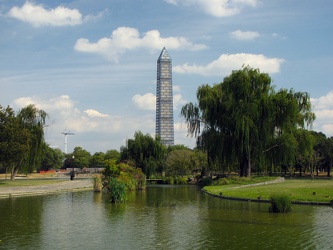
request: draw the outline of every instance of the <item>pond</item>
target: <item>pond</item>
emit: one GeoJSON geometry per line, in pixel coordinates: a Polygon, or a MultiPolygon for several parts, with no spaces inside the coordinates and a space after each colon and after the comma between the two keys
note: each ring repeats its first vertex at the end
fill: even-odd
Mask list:
{"type": "Polygon", "coordinates": [[[0,249],[282,249],[327,249],[333,246],[333,220],[331,207],[319,206],[293,205],[293,212],[286,214],[274,214],[268,212],[269,204],[222,200],[203,194],[197,186],[181,186],[151,185],[144,191],[130,193],[126,204],[109,204],[105,195],[89,191],[30,197],[0,199],[0,249]]]}

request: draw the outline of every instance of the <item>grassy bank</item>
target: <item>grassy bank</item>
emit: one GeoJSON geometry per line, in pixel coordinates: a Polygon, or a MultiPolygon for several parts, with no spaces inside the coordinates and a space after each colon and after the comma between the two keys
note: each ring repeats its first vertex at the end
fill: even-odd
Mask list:
{"type": "Polygon", "coordinates": [[[313,180],[309,179],[286,179],[285,181],[280,183],[270,184],[255,186],[242,186],[238,185],[238,189],[236,185],[228,186],[230,185],[216,186],[208,186],[204,187],[204,190],[212,194],[219,195],[221,194],[226,197],[231,197],[251,199],[256,199],[269,200],[271,195],[276,194],[285,194],[290,195],[292,201],[322,202],[330,202],[333,198],[333,179],[317,179],[313,180]]]}

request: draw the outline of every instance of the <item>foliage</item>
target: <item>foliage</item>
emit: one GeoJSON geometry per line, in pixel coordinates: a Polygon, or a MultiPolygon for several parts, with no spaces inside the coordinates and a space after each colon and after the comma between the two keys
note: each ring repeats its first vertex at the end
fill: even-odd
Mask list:
{"type": "Polygon", "coordinates": [[[111,177],[109,180],[108,186],[110,197],[110,201],[114,203],[123,203],[125,202],[127,197],[126,194],[126,184],[123,182],[117,179],[118,178],[111,177]]]}
{"type": "Polygon", "coordinates": [[[123,183],[128,191],[135,190],[145,189],[146,185],[146,178],[144,173],[139,169],[132,167],[127,164],[123,163],[118,163],[117,164],[115,160],[106,160],[105,162],[106,166],[104,172],[103,170],[103,175],[102,179],[103,183],[109,183],[111,178],[114,178],[123,183]]]}
{"type": "Polygon", "coordinates": [[[193,163],[194,161],[194,155],[193,151],[186,149],[182,149],[178,150],[174,150],[169,153],[166,160],[165,173],[172,176],[175,175],[181,175],[179,176],[190,175],[192,172],[192,168],[195,167],[193,163]]]}
{"type": "Polygon", "coordinates": [[[102,182],[102,178],[100,174],[95,174],[92,176],[93,188],[95,192],[101,192],[103,187],[102,182]]]}
{"type": "Polygon", "coordinates": [[[329,137],[331,138],[327,138],[323,143],[322,147],[323,151],[323,155],[325,163],[325,164],[327,167],[327,176],[330,176],[330,171],[333,165],[333,137],[329,137]]]}
{"type": "Polygon", "coordinates": [[[208,186],[212,185],[213,181],[211,177],[207,176],[206,176],[202,178],[201,181],[201,185],[204,186],[208,186]]]}
{"type": "Polygon", "coordinates": [[[163,177],[162,180],[164,184],[175,185],[180,185],[187,184],[188,180],[189,179],[185,176],[166,176],[168,177],[163,177]]]}
{"type": "Polygon", "coordinates": [[[218,179],[213,181],[212,185],[214,186],[227,185],[246,185],[253,184],[261,182],[274,180],[277,178],[275,177],[267,177],[269,176],[261,177],[247,177],[233,176],[230,176],[221,178],[218,179]]]}
{"type": "Polygon", "coordinates": [[[159,138],[155,139],[148,134],[144,135],[140,131],[134,133],[134,139],[128,139],[125,146],[121,148],[121,155],[120,159],[124,162],[129,161],[135,161],[135,168],[141,168],[148,178],[153,174],[157,172],[162,172],[166,153],[166,147],[162,143],[159,138]]]}
{"type": "Polygon", "coordinates": [[[189,103],[183,106],[181,113],[188,126],[188,133],[197,137],[197,145],[207,151],[209,166],[216,164],[220,166],[227,167],[237,164],[239,176],[250,176],[253,166],[258,172],[268,164],[287,162],[294,162],[298,151],[298,142],[295,135],[298,129],[307,126],[311,126],[315,116],[311,111],[310,96],[306,93],[283,89],[276,92],[271,84],[271,79],[268,74],[262,73],[257,69],[253,69],[249,67],[244,67],[240,70],[234,71],[219,84],[213,86],[205,85],[198,88],[197,93],[198,104],[189,103]],[[274,153],[280,157],[274,157],[274,153]]]}
{"type": "Polygon", "coordinates": [[[15,178],[16,172],[23,166],[25,173],[31,172],[39,166],[40,166],[42,156],[45,145],[44,136],[44,128],[47,116],[47,113],[43,110],[38,109],[33,105],[31,104],[23,108],[18,112],[17,117],[20,123],[22,129],[28,129],[30,136],[30,147],[28,153],[28,157],[23,159],[22,161],[17,164],[12,174],[12,179],[15,178]]]}
{"type": "Polygon", "coordinates": [[[291,199],[290,195],[282,194],[273,194],[270,199],[271,204],[270,211],[274,213],[286,213],[291,211],[292,210],[291,203],[292,202],[291,199]]]}
{"type": "Polygon", "coordinates": [[[85,150],[81,147],[76,147],[74,148],[73,157],[74,155],[73,163],[73,167],[76,168],[80,168],[82,169],[89,166],[89,162],[91,155],[88,151],[85,150]]]}
{"type": "Polygon", "coordinates": [[[19,121],[15,115],[15,113],[10,107],[4,108],[0,105],[0,162],[2,166],[5,170],[9,169],[13,170],[14,168],[19,162],[28,157],[28,153],[30,148],[30,142],[31,136],[28,129],[22,128],[19,121]]]}
{"type": "Polygon", "coordinates": [[[56,148],[56,149],[49,147],[51,146],[45,145],[44,150],[42,157],[40,168],[40,170],[44,170],[46,171],[52,169],[58,169],[62,167],[63,163],[64,155],[61,150],[56,148]]]}
{"type": "Polygon", "coordinates": [[[92,168],[101,168],[105,167],[105,163],[106,157],[105,153],[101,152],[97,152],[93,154],[89,159],[89,167],[92,168]]]}
{"type": "Polygon", "coordinates": [[[26,172],[26,173],[31,172],[35,169],[40,166],[41,161],[45,145],[44,140],[44,131],[43,129],[47,115],[45,111],[37,109],[34,105],[29,105],[22,109],[15,115],[14,111],[9,106],[5,109],[0,106],[0,156],[0,163],[5,166],[5,168],[11,170],[11,179],[14,180],[16,175],[19,170],[26,172]]]}
{"type": "Polygon", "coordinates": [[[105,160],[109,160],[112,159],[117,161],[117,163],[120,159],[120,152],[117,152],[119,151],[112,149],[114,150],[107,150],[107,152],[105,154],[105,160]]]}

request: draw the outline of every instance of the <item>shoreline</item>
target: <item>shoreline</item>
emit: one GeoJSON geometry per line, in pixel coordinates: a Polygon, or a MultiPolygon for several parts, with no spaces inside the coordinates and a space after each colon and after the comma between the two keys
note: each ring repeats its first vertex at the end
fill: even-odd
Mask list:
{"type": "MultiPolygon", "coordinates": [[[[270,200],[259,199],[255,199],[236,197],[231,197],[220,195],[213,194],[203,189],[201,189],[201,192],[216,198],[230,200],[240,201],[249,202],[266,203],[270,203],[270,200]]],[[[293,201],[290,203],[300,205],[309,205],[326,206],[333,206],[333,203],[331,202],[323,202],[305,201],[293,201]]]]}
{"type": "Polygon", "coordinates": [[[77,178],[73,180],[65,180],[58,183],[47,184],[32,186],[20,186],[8,187],[0,188],[0,199],[12,198],[12,197],[35,196],[53,194],[59,193],[84,191],[93,190],[92,178],[77,178]]]}

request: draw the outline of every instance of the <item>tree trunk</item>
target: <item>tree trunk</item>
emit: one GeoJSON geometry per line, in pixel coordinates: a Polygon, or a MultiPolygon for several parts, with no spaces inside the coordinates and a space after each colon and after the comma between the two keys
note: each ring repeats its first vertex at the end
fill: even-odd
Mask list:
{"type": "Polygon", "coordinates": [[[20,168],[22,161],[21,161],[15,166],[17,167],[13,167],[11,173],[11,180],[14,181],[17,173],[20,168]]]}
{"type": "Polygon", "coordinates": [[[331,171],[332,162],[330,162],[330,166],[329,164],[327,172],[327,177],[330,177],[330,169],[331,171]]]}
{"type": "Polygon", "coordinates": [[[240,164],[240,176],[243,177],[249,177],[251,176],[251,172],[250,159],[246,158],[248,157],[244,157],[243,156],[242,161],[240,164]]]}

